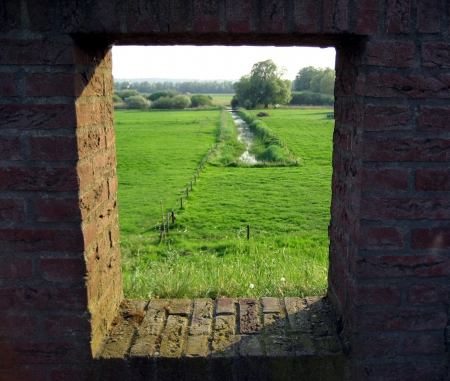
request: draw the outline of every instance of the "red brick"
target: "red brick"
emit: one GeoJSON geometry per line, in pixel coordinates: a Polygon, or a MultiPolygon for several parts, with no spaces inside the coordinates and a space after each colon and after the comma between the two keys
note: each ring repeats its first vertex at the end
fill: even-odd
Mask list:
{"type": "Polygon", "coordinates": [[[419,32],[426,33],[440,33],[440,24],[441,16],[444,11],[441,7],[442,2],[434,0],[418,0],[417,5],[417,28],[419,32]]]}
{"type": "Polygon", "coordinates": [[[74,370],[75,369],[61,370],[56,370],[52,371],[51,377],[51,381],[91,381],[97,378],[93,370],[88,369],[84,369],[74,370]]]}
{"type": "Polygon", "coordinates": [[[401,297],[402,293],[400,288],[398,286],[390,285],[359,285],[354,288],[351,292],[354,304],[358,306],[369,305],[401,305],[401,297]]]}
{"type": "Polygon", "coordinates": [[[139,1],[134,1],[127,4],[127,32],[142,32],[146,33],[156,30],[155,21],[156,7],[154,3],[143,0],[137,0],[139,1]]]}
{"type": "Polygon", "coordinates": [[[120,1],[108,1],[104,3],[93,3],[94,5],[90,7],[89,12],[89,30],[92,32],[101,32],[105,33],[105,31],[112,32],[122,32],[120,27],[122,16],[123,8],[120,1]]]}
{"type": "Polygon", "coordinates": [[[84,163],[86,164],[81,165],[76,168],[78,177],[78,181],[80,190],[81,190],[86,186],[92,183],[94,178],[93,172],[93,168],[92,163],[88,162],[84,163]]]}
{"type": "Polygon", "coordinates": [[[36,167],[28,169],[20,168],[0,168],[0,177],[2,180],[0,183],[0,190],[29,191],[38,191],[42,190],[49,191],[65,191],[78,190],[78,181],[75,168],[44,168],[36,167]]]}
{"type": "Polygon", "coordinates": [[[449,124],[450,116],[450,108],[434,107],[428,107],[420,106],[419,108],[418,129],[421,131],[427,131],[446,132],[450,131],[450,122],[449,124]]]}
{"type": "Polygon", "coordinates": [[[364,119],[363,106],[360,104],[352,102],[348,102],[336,101],[335,106],[335,119],[343,123],[349,124],[354,127],[361,127],[364,119]]]}
{"type": "Polygon", "coordinates": [[[93,74],[88,77],[84,74],[79,74],[74,76],[75,90],[75,94],[79,96],[105,96],[107,95],[105,78],[103,74],[98,72],[94,72],[93,74]]]}
{"type": "Polygon", "coordinates": [[[89,338],[90,334],[91,328],[89,320],[85,317],[61,315],[51,315],[46,319],[45,326],[46,333],[48,336],[59,337],[67,337],[71,338],[76,337],[84,337],[89,338]]]}
{"type": "Polygon", "coordinates": [[[189,24],[191,16],[190,9],[190,3],[182,1],[162,2],[158,3],[159,9],[159,24],[160,28],[163,32],[174,33],[186,33],[189,29],[189,24]]]}
{"type": "Polygon", "coordinates": [[[46,137],[30,137],[30,156],[31,160],[56,161],[72,161],[78,159],[78,155],[77,140],[75,136],[66,136],[62,137],[52,136],[46,137]]]}
{"type": "Polygon", "coordinates": [[[429,254],[427,255],[398,255],[400,256],[393,255],[389,256],[385,255],[369,257],[360,257],[356,263],[355,270],[358,277],[363,278],[380,278],[423,277],[444,277],[450,275],[450,261],[446,256],[437,254],[429,254]]]}
{"type": "Polygon", "coordinates": [[[36,129],[43,130],[68,128],[73,130],[76,126],[75,106],[67,104],[43,104],[41,105],[0,105],[0,129],[18,129],[22,130],[31,129],[36,129]]]}
{"type": "Polygon", "coordinates": [[[110,129],[106,129],[105,133],[106,137],[106,147],[108,148],[112,147],[115,143],[115,133],[114,128],[108,128],[110,129]]]}
{"type": "Polygon", "coordinates": [[[349,0],[323,0],[323,29],[325,33],[332,33],[348,31],[349,27],[348,22],[349,24],[349,0]]]}
{"type": "Polygon", "coordinates": [[[371,65],[385,67],[412,67],[414,63],[414,42],[388,41],[377,41],[367,44],[367,52],[366,61],[368,65],[371,65]]]}
{"type": "Polygon", "coordinates": [[[44,199],[35,199],[34,202],[35,220],[41,222],[60,222],[81,221],[81,215],[78,198],[76,199],[64,199],[46,198],[44,199]]]}
{"type": "Polygon", "coordinates": [[[408,170],[386,169],[363,169],[360,178],[361,178],[360,183],[361,190],[404,190],[408,189],[408,170]]]}
{"type": "Polygon", "coordinates": [[[94,174],[97,178],[102,176],[110,172],[117,167],[117,162],[116,157],[115,150],[111,150],[109,151],[105,151],[99,154],[94,158],[93,162],[94,174]]]}
{"type": "Polygon", "coordinates": [[[251,0],[226,0],[226,23],[227,31],[231,33],[247,33],[251,31],[251,0]]]}
{"type": "Polygon", "coordinates": [[[36,318],[32,316],[28,316],[14,315],[11,314],[7,316],[0,316],[0,337],[6,338],[29,337],[38,331],[37,325],[36,318]]]}
{"type": "Polygon", "coordinates": [[[364,79],[360,75],[360,86],[356,88],[355,93],[359,95],[381,98],[404,98],[427,99],[439,98],[446,99],[450,97],[450,74],[439,74],[435,76],[429,75],[422,75],[412,74],[408,75],[394,74],[381,74],[374,73],[366,75],[364,79]]]}
{"type": "Polygon", "coordinates": [[[14,368],[16,369],[3,369],[0,373],[0,381],[31,381],[29,380],[38,381],[48,381],[48,370],[36,369],[20,369],[14,368]]]}
{"type": "Polygon", "coordinates": [[[24,200],[16,199],[12,199],[2,198],[0,201],[0,222],[22,222],[26,220],[25,204],[24,200]]]}
{"type": "Polygon", "coordinates": [[[379,4],[378,0],[361,0],[357,2],[357,25],[356,30],[357,34],[364,35],[372,35],[376,34],[378,24],[379,4]]]}
{"type": "Polygon", "coordinates": [[[350,151],[352,147],[352,132],[348,130],[336,127],[335,128],[333,134],[333,143],[337,146],[345,150],[350,151]]]}
{"type": "Polygon", "coordinates": [[[412,114],[410,108],[406,106],[402,106],[366,105],[364,111],[364,129],[367,131],[404,131],[412,129],[412,114]]]}
{"type": "Polygon", "coordinates": [[[433,228],[427,229],[424,228],[420,229],[415,229],[412,231],[411,248],[415,250],[432,249],[450,249],[450,228],[433,228]]]}
{"type": "Polygon", "coordinates": [[[319,24],[319,15],[321,2],[314,0],[305,0],[300,2],[294,2],[294,19],[295,31],[299,33],[316,33],[320,31],[319,24]]]}
{"type": "Polygon", "coordinates": [[[398,351],[399,343],[400,342],[399,338],[391,334],[390,334],[380,332],[375,334],[359,334],[354,340],[352,344],[358,350],[355,350],[354,355],[357,358],[377,358],[382,357],[387,358],[391,358],[396,356],[398,351]]]}
{"type": "Polygon", "coordinates": [[[403,347],[402,354],[407,356],[426,355],[443,355],[445,351],[444,340],[444,336],[442,335],[436,336],[420,334],[422,336],[406,338],[403,343],[403,347]]]}
{"type": "Polygon", "coordinates": [[[446,198],[431,197],[429,198],[371,198],[363,199],[362,206],[362,218],[369,220],[382,220],[386,219],[393,220],[399,220],[404,219],[409,220],[432,219],[450,219],[450,199],[446,198]]]}
{"type": "Polygon", "coordinates": [[[416,170],[416,179],[415,186],[417,190],[442,191],[450,191],[450,170],[439,170],[421,169],[416,170]]]}
{"type": "Polygon", "coordinates": [[[410,287],[408,293],[408,304],[413,305],[450,305],[450,286],[447,284],[441,284],[417,284],[410,287]]]}
{"type": "Polygon", "coordinates": [[[270,33],[282,33],[284,29],[285,15],[284,10],[285,4],[285,0],[261,0],[259,9],[260,11],[260,31],[270,33]]]}
{"type": "Polygon", "coordinates": [[[12,138],[2,137],[0,141],[0,160],[18,160],[22,159],[22,154],[20,150],[21,146],[19,138],[12,138]]]}
{"type": "Polygon", "coordinates": [[[334,175],[333,174],[332,181],[332,186],[333,196],[337,197],[344,205],[348,205],[349,201],[349,186],[343,181],[334,175]]]}
{"type": "Polygon", "coordinates": [[[76,112],[77,122],[79,127],[94,125],[107,122],[113,122],[113,105],[108,102],[101,102],[100,101],[93,103],[78,103],[76,106],[76,112]]]}
{"type": "Polygon", "coordinates": [[[444,330],[447,324],[447,314],[443,311],[402,310],[393,310],[391,311],[367,311],[361,312],[357,322],[356,331],[361,332],[392,331],[421,331],[444,330]]]}
{"type": "Polygon", "coordinates": [[[73,287],[67,288],[62,287],[56,288],[49,288],[29,287],[27,288],[5,287],[0,290],[0,310],[16,309],[27,310],[57,308],[68,310],[80,310],[85,311],[87,308],[87,291],[83,288],[77,289],[73,287]]]}
{"type": "Polygon", "coordinates": [[[27,252],[50,251],[62,251],[79,252],[84,250],[83,238],[80,230],[57,230],[53,229],[41,230],[15,229],[2,229],[0,232],[0,252],[27,252]]]}
{"type": "Polygon", "coordinates": [[[424,42],[421,46],[421,52],[422,66],[430,68],[450,68],[450,44],[446,43],[434,42],[424,42]]]}
{"type": "Polygon", "coordinates": [[[337,149],[333,149],[332,162],[332,166],[335,171],[340,172],[342,167],[341,162],[341,155],[338,151],[337,149]]]}
{"type": "Polygon", "coordinates": [[[33,278],[33,266],[31,258],[9,257],[1,257],[0,278],[6,279],[10,278],[33,278]]]}
{"type": "Polygon", "coordinates": [[[387,8],[386,27],[388,33],[409,33],[410,28],[411,6],[411,2],[408,0],[388,0],[387,4],[387,8]]]}
{"type": "Polygon", "coordinates": [[[399,229],[391,227],[366,227],[361,229],[361,248],[374,250],[379,249],[389,250],[390,249],[398,249],[404,247],[403,234],[399,229]]]}
{"type": "Polygon", "coordinates": [[[385,162],[389,161],[393,162],[398,161],[419,161],[423,162],[450,161],[450,156],[449,152],[450,144],[450,139],[436,138],[416,138],[385,136],[378,136],[376,137],[366,137],[363,141],[363,147],[362,159],[366,161],[381,161],[385,162]]]}
{"type": "Polygon", "coordinates": [[[111,198],[115,197],[117,193],[118,185],[118,181],[117,176],[115,176],[108,180],[108,197],[111,198]]]}
{"type": "Polygon", "coordinates": [[[219,2],[204,0],[194,0],[195,28],[196,33],[215,33],[220,32],[220,6],[219,2]]]}
{"type": "Polygon", "coordinates": [[[11,73],[0,73],[0,93],[3,97],[10,96],[18,96],[19,94],[19,90],[17,85],[17,81],[15,79],[15,74],[11,73]]]}
{"type": "Polygon", "coordinates": [[[44,258],[40,260],[41,273],[44,279],[50,281],[80,282],[83,281],[86,274],[86,264],[84,259],[56,258],[44,258]]]}
{"type": "Polygon", "coordinates": [[[26,94],[32,97],[71,96],[75,96],[75,83],[73,74],[29,74],[26,79],[26,94]]]}
{"type": "Polygon", "coordinates": [[[17,2],[5,2],[0,9],[0,20],[2,20],[2,23],[0,23],[0,32],[7,32],[13,29],[19,29],[21,26],[21,4],[17,2]]]}

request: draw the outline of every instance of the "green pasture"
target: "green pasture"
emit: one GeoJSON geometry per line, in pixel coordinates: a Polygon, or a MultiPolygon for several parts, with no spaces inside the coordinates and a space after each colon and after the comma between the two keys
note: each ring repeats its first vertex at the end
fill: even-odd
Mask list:
{"type": "Polygon", "coordinates": [[[290,150],[302,159],[299,167],[226,167],[206,164],[180,210],[179,198],[205,154],[216,142],[220,111],[215,111],[116,112],[116,134],[118,158],[119,204],[125,294],[129,297],[215,297],[219,296],[242,297],[305,295],[319,295],[325,292],[328,256],[327,228],[330,216],[331,178],[331,141],[333,122],[325,117],[331,110],[270,110],[271,117],[264,118],[264,122],[288,144],[290,150]],[[176,206],[176,220],[162,243],[158,244],[161,214],[159,200],[163,201],[165,210],[176,206]],[[247,239],[247,225],[250,225],[250,240],[247,239]]]}
{"type": "Polygon", "coordinates": [[[214,105],[221,106],[230,106],[231,102],[231,100],[235,94],[209,94],[213,99],[212,101],[214,105]]]}

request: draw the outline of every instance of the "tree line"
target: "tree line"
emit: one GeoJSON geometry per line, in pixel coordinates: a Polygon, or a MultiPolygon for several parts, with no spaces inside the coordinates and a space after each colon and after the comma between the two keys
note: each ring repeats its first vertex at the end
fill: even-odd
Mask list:
{"type": "Polygon", "coordinates": [[[141,93],[148,94],[160,91],[171,90],[181,93],[201,93],[205,94],[214,93],[234,93],[233,81],[201,81],[179,82],[153,82],[151,83],[147,81],[139,82],[133,82],[123,81],[123,82],[114,82],[114,90],[118,91],[123,90],[135,90],[141,93]]]}

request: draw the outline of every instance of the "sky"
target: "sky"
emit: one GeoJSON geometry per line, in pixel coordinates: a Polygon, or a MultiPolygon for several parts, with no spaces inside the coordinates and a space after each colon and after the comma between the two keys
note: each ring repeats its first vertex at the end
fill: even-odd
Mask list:
{"type": "Polygon", "coordinates": [[[335,48],[327,48],[294,47],[228,46],[114,46],[112,51],[113,63],[113,74],[115,79],[149,78],[162,78],[212,80],[216,79],[227,80],[237,80],[243,75],[250,73],[253,65],[258,62],[272,59],[279,68],[283,67],[287,70],[283,78],[293,80],[300,69],[307,66],[335,68],[335,48]]]}

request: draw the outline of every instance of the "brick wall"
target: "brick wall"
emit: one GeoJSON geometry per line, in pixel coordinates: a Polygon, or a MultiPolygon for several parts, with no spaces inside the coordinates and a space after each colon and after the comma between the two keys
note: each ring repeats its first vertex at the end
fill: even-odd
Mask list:
{"type": "Polygon", "coordinates": [[[449,380],[450,226],[450,143],[449,126],[450,68],[449,9],[447,2],[434,0],[251,0],[183,1],[99,0],[92,2],[42,0],[5,1],[0,7],[0,279],[0,380],[27,379],[46,380],[91,379],[92,358],[122,299],[117,213],[114,136],[111,97],[112,88],[110,44],[132,44],[259,44],[335,46],[337,50],[334,150],[331,206],[329,295],[341,320],[342,338],[347,343],[353,362],[351,380],[449,380]]]}

